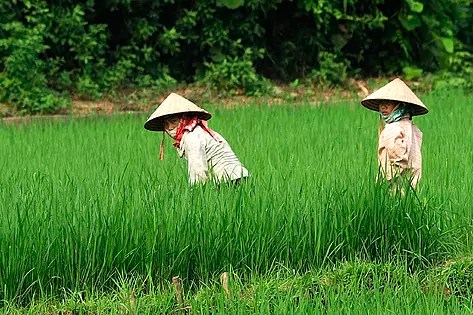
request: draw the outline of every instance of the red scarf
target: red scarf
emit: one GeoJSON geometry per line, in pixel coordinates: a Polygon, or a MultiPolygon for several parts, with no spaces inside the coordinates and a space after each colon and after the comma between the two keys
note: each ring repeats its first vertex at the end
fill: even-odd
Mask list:
{"type": "Polygon", "coordinates": [[[183,136],[186,131],[191,132],[199,125],[217,141],[221,142],[222,140],[213,130],[209,128],[206,120],[201,119],[196,116],[192,117],[184,116],[180,118],[179,124],[176,131],[176,138],[173,144],[178,149],[183,136]]]}

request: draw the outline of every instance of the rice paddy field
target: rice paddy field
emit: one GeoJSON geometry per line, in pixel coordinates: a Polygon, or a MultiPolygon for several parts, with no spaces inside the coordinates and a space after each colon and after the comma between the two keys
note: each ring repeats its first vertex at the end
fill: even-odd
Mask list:
{"type": "Polygon", "coordinates": [[[278,106],[258,105],[227,109],[214,104],[198,104],[214,113],[208,125],[223,135],[252,175],[248,181],[236,187],[209,185],[190,187],[187,181],[187,161],[178,158],[170,138],[166,138],[165,160],[157,160],[161,134],[147,131],[142,126],[148,115],[100,117],[37,122],[20,125],[0,125],[0,310],[6,314],[169,314],[182,312],[205,314],[471,314],[473,310],[473,136],[472,97],[457,91],[433,92],[421,97],[430,110],[428,115],[414,118],[414,122],[423,132],[423,176],[416,192],[408,190],[405,195],[387,193],[386,186],[375,181],[378,171],[376,160],[378,115],[362,107],[357,100],[293,106],[290,102],[278,106]],[[183,302],[178,302],[171,278],[180,276],[183,302]],[[220,276],[225,271],[228,276],[228,292],[221,286],[220,276]]]}

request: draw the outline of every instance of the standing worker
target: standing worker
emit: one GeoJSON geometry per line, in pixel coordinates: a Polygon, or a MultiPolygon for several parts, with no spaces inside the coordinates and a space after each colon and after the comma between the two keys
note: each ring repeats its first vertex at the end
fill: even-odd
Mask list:
{"type": "MultiPolygon", "coordinates": [[[[243,166],[225,139],[219,134],[208,127],[207,120],[211,119],[211,114],[187,99],[175,93],[171,93],[160,105],[145,123],[144,128],[153,131],[165,131],[174,141],[173,145],[176,147],[179,157],[185,157],[188,162],[188,172],[190,184],[203,183],[209,180],[213,180],[217,183],[226,182],[238,183],[241,179],[249,176],[248,170],[243,166]]],[[[164,133],[160,151],[160,159],[163,159],[164,142],[164,133]]]]}
{"type": "Polygon", "coordinates": [[[422,157],[421,153],[422,139],[422,132],[412,123],[412,116],[427,114],[429,110],[403,81],[397,78],[365,98],[360,102],[363,106],[380,114],[379,140],[378,147],[378,161],[381,172],[385,179],[399,187],[398,179],[407,179],[413,189],[416,187],[421,177],[422,165],[422,157]]]}

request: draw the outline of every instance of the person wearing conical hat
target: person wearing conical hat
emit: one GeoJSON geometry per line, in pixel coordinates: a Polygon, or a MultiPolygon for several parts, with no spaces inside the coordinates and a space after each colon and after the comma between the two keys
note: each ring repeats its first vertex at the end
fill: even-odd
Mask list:
{"type": "Polygon", "coordinates": [[[422,157],[421,150],[423,133],[412,123],[412,116],[424,115],[428,113],[428,109],[422,102],[401,79],[397,78],[365,98],[360,103],[365,107],[371,110],[378,112],[380,116],[380,124],[378,148],[378,161],[381,173],[388,182],[397,182],[397,179],[407,179],[410,183],[411,187],[415,188],[420,180],[422,173],[422,157]]]}
{"type": "MultiPolygon", "coordinates": [[[[211,114],[198,106],[189,100],[175,93],[171,93],[158,107],[145,123],[144,128],[151,131],[165,131],[174,141],[173,145],[176,147],[179,157],[185,157],[188,162],[188,169],[189,181],[191,185],[212,180],[218,183],[225,182],[230,182],[237,183],[241,178],[245,178],[249,176],[248,170],[244,167],[235,154],[226,140],[217,132],[209,128],[207,121],[211,118],[211,114]]],[[[160,159],[163,159],[163,142],[161,142],[160,159]]]]}

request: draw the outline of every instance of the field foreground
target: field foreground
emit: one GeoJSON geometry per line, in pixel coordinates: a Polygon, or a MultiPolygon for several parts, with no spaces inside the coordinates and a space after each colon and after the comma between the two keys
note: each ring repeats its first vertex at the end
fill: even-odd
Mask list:
{"type": "Polygon", "coordinates": [[[160,162],[157,157],[160,135],[143,130],[144,116],[101,117],[0,127],[1,175],[0,180],[0,252],[0,304],[5,313],[53,313],[75,314],[98,313],[169,313],[180,309],[170,279],[178,274],[182,279],[184,306],[198,313],[342,313],[359,312],[442,313],[472,312],[473,266],[472,261],[473,203],[473,135],[471,115],[467,114],[472,98],[457,92],[430,93],[422,98],[432,112],[413,121],[424,133],[423,158],[423,176],[418,192],[410,191],[404,196],[386,194],[385,186],[374,181],[377,173],[376,158],[377,116],[354,101],[300,107],[255,105],[243,108],[222,109],[205,106],[215,115],[208,124],[225,137],[252,175],[249,181],[237,187],[216,186],[188,187],[185,161],[179,159],[167,138],[165,160],[160,162]],[[223,271],[229,271],[230,293],[223,291],[218,279],[223,271]]]}

